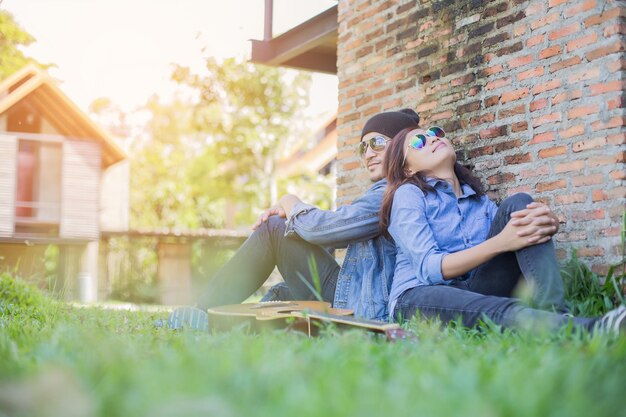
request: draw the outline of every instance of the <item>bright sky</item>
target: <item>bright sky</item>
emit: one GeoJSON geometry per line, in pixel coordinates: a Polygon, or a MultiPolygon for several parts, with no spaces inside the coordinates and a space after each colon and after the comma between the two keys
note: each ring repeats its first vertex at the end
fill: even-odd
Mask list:
{"type": "MultiPolygon", "coordinates": [[[[211,56],[222,58],[235,56],[248,58],[251,50],[249,39],[263,39],[264,0],[58,0],[1,0],[0,8],[10,11],[19,24],[38,40],[24,52],[44,63],[55,63],[57,67],[50,70],[50,74],[62,82],[61,89],[84,110],[96,98],[107,97],[127,111],[142,105],[154,93],[166,98],[173,90],[173,85],[169,80],[173,63],[189,66],[196,70],[202,70],[204,57],[211,56]]],[[[336,0],[274,0],[274,35],[279,34],[336,4],[336,0]]],[[[315,74],[311,95],[310,115],[326,117],[337,108],[337,78],[331,75],[315,74]]]]}

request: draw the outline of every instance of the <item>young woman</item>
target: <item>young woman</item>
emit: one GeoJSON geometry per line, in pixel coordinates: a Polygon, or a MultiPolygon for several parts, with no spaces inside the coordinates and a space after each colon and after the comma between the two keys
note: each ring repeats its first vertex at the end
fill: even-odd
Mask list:
{"type": "MultiPolygon", "coordinates": [[[[390,296],[390,315],[396,318],[413,316],[418,310],[424,316],[439,316],[444,322],[461,317],[465,325],[472,326],[485,317],[506,327],[533,326],[542,323],[552,328],[557,328],[568,323],[569,317],[565,313],[564,293],[551,237],[558,230],[556,218],[545,205],[533,202],[527,194],[517,194],[506,199],[498,206],[488,199],[479,180],[456,161],[456,153],[442,128],[432,127],[426,130],[415,127],[404,129],[389,143],[383,165],[388,181],[381,210],[381,230],[393,238],[397,246],[396,265],[390,296]],[[527,307],[512,297],[521,281],[531,288],[534,305],[543,310],[527,307]]],[[[574,323],[591,330],[598,326],[619,328],[626,325],[626,309],[622,307],[603,318],[572,318],[574,323]]]]}

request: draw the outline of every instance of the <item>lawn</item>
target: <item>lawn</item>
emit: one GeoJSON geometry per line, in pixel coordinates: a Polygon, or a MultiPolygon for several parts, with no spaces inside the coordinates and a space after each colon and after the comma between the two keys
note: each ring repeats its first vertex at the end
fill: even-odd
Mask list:
{"type": "Polygon", "coordinates": [[[125,311],[73,307],[53,300],[5,274],[0,277],[0,416],[408,416],[608,416],[626,416],[626,337],[599,337],[567,330],[555,335],[515,333],[489,326],[478,331],[415,320],[405,325],[419,335],[418,342],[389,342],[359,331],[338,332],[328,328],[321,337],[310,339],[299,334],[276,332],[251,335],[240,329],[216,335],[187,330],[180,332],[154,326],[156,320],[166,318],[167,312],[125,311]]]}

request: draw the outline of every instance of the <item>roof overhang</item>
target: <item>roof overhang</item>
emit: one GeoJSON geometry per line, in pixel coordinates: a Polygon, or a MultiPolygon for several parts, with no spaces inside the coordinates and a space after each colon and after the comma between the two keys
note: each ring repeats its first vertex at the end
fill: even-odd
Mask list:
{"type": "Polygon", "coordinates": [[[332,74],[337,74],[338,6],[334,6],[303,23],[278,36],[268,40],[251,40],[252,44],[251,62],[274,66],[289,67],[304,70],[332,74]]]}

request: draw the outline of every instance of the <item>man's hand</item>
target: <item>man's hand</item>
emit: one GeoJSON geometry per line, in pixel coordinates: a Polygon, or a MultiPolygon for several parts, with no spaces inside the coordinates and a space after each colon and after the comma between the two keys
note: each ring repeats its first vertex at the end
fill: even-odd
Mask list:
{"type": "Polygon", "coordinates": [[[527,209],[516,211],[511,214],[511,224],[518,228],[518,235],[521,237],[528,237],[529,243],[542,243],[546,241],[558,231],[559,222],[558,218],[550,209],[547,205],[539,202],[534,202],[527,205],[527,209]]]}
{"type": "Polygon", "coordinates": [[[283,218],[286,218],[286,214],[284,210],[281,205],[278,204],[273,206],[261,213],[252,227],[253,230],[256,230],[263,223],[268,221],[269,217],[273,215],[277,215],[283,218]]]}

